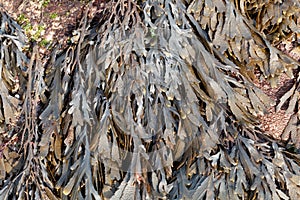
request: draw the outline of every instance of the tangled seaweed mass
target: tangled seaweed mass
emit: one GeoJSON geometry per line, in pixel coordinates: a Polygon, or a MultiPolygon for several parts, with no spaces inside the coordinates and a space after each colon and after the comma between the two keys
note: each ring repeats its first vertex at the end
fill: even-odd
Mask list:
{"type": "Polygon", "coordinates": [[[77,30],[77,37],[67,49],[60,51],[53,49],[51,57],[46,64],[42,63],[37,47],[28,48],[28,42],[20,26],[5,13],[1,11],[0,54],[0,98],[0,132],[0,199],[225,199],[300,199],[299,110],[299,63],[272,46],[290,33],[299,37],[300,2],[296,1],[247,1],[149,0],[116,0],[107,2],[104,7],[93,19],[89,19],[86,11],[77,30]],[[294,80],[293,85],[277,104],[278,109],[285,105],[291,116],[283,135],[288,141],[277,141],[264,134],[259,125],[258,117],[265,114],[269,106],[275,104],[253,83],[258,70],[261,79],[266,79],[275,87],[280,75],[284,73],[294,80]]]}

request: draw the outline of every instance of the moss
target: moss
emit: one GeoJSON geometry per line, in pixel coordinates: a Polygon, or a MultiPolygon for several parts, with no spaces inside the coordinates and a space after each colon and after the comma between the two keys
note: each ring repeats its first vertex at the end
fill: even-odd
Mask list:
{"type": "Polygon", "coordinates": [[[47,47],[51,42],[51,41],[44,39],[42,39],[39,44],[41,47],[47,47]]]}
{"type": "Polygon", "coordinates": [[[50,2],[50,0],[42,0],[41,3],[42,1],[42,6],[45,7],[47,7],[50,2]]]}
{"type": "Polygon", "coordinates": [[[51,18],[49,19],[54,19],[58,17],[58,14],[56,13],[51,13],[49,17],[51,18]]]}
{"type": "Polygon", "coordinates": [[[17,18],[17,22],[22,25],[22,24],[27,23],[31,22],[30,21],[25,15],[26,14],[21,13],[23,14],[20,14],[17,18]]]}

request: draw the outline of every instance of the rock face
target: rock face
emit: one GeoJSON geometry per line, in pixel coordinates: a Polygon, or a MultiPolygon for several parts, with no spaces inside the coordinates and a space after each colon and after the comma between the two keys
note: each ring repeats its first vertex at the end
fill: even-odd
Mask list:
{"type": "Polygon", "coordinates": [[[121,0],[103,3],[98,1],[94,3],[101,9],[90,18],[89,8],[84,12],[77,30],[73,31],[72,42],[61,51],[56,48],[51,49],[50,59],[44,63],[38,46],[26,47],[27,40],[20,27],[3,12],[1,18],[1,89],[1,152],[0,163],[1,181],[0,199],[34,198],[40,199],[209,199],[298,199],[300,170],[299,161],[299,84],[298,63],[271,45],[287,32],[294,33],[300,23],[296,20],[299,7],[288,1],[281,3],[269,3],[265,0],[258,5],[251,1],[232,2],[228,1],[131,1],[121,0]],[[287,125],[283,131],[283,137],[289,144],[273,139],[264,133],[275,134],[272,128],[262,127],[259,120],[274,105],[277,110],[286,108],[287,125]],[[293,80],[284,93],[273,99],[268,97],[275,91],[261,85],[264,81],[274,88],[284,73],[293,80]],[[273,9],[279,10],[282,16],[277,16],[273,9]],[[282,30],[275,34],[276,26],[282,30]]]}

